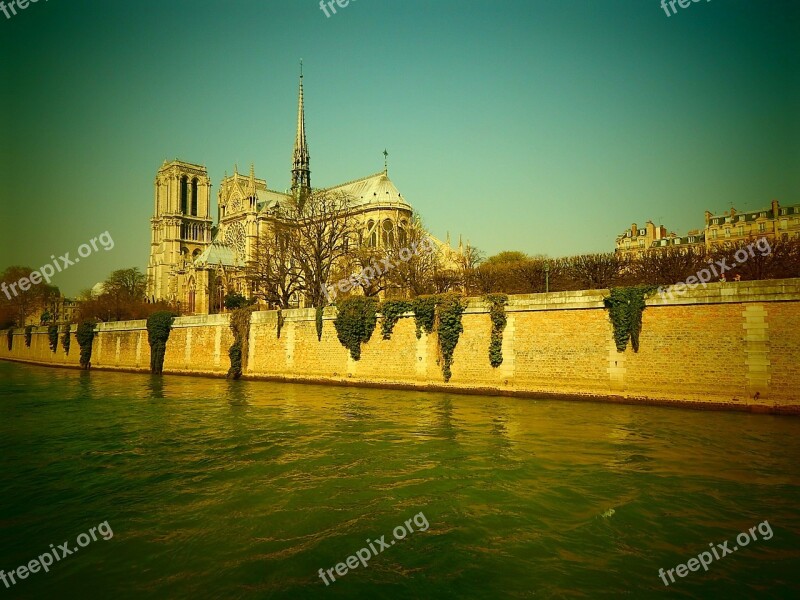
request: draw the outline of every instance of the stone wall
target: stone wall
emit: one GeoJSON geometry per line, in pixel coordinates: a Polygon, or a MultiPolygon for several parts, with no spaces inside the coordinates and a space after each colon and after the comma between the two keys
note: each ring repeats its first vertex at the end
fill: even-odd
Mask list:
{"type": "MultiPolygon", "coordinates": [[[[472,298],[463,317],[464,331],[455,350],[451,382],[443,383],[435,334],[416,339],[413,314],[398,321],[390,341],[381,339],[379,324],[369,343],[363,345],[361,361],[353,361],[338,341],[333,323],[335,308],[325,309],[322,340],[317,340],[314,310],[285,310],[280,339],[277,334],[278,314],[274,311],[254,313],[251,322],[250,355],[243,374],[249,378],[460,391],[474,393],[608,400],[612,401],[800,414],[800,279],[772,281],[712,284],[666,301],[656,294],[644,312],[639,353],[616,351],[607,310],[602,306],[607,290],[512,296],[506,309],[508,321],[503,340],[503,363],[497,368],[490,367],[488,351],[491,324],[487,307],[481,299],[472,298]]],[[[229,368],[228,349],[233,341],[226,314],[176,318],[167,347],[163,372],[224,376],[229,368]]],[[[98,324],[91,368],[148,371],[150,351],[144,321],[98,324]]],[[[60,342],[55,354],[49,350],[46,327],[34,329],[30,349],[24,345],[24,330],[15,330],[13,350],[9,353],[5,339],[0,344],[0,358],[51,365],[78,366],[79,351],[74,335],[69,355],[65,355],[60,342]]]]}

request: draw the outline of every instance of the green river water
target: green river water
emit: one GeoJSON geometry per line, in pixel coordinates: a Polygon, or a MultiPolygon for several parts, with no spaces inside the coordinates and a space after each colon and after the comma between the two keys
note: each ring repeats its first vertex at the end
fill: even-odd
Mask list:
{"type": "Polygon", "coordinates": [[[0,586],[1,598],[558,598],[799,598],[800,586],[800,418],[647,407],[300,385],[58,369],[0,362],[1,566],[6,575],[66,541],[71,552],[48,568],[0,586]],[[672,568],[727,540],[731,552],[665,586],[657,571],[672,568]],[[361,549],[370,557],[342,577],[334,569],[361,549]],[[736,535],[756,527],[746,546],[738,547],[736,535]],[[322,567],[337,579],[326,584],[318,574],[322,567]],[[88,531],[101,525],[91,541],[88,531]]]}

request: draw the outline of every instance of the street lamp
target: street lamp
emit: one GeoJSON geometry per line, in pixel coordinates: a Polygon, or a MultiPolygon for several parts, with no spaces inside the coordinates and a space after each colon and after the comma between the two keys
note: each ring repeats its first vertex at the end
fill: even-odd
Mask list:
{"type": "Polygon", "coordinates": [[[549,261],[545,261],[544,270],[545,270],[546,288],[546,293],[549,293],[549,277],[550,265],[549,261]]]}

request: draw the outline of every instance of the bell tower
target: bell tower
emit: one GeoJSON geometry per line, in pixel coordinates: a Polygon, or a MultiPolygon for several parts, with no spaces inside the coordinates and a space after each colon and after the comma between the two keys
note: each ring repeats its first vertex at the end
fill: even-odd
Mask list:
{"type": "Polygon", "coordinates": [[[164,300],[169,301],[177,300],[178,283],[177,278],[185,272],[194,259],[211,243],[210,192],[211,184],[205,167],[177,160],[164,162],[158,171],[155,180],[154,216],[151,220],[151,243],[148,276],[147,296],[150,301],[164,300]]]}

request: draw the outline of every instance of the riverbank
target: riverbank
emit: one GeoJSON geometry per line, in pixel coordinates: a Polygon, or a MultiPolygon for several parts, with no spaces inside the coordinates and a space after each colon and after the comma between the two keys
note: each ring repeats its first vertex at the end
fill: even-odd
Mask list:
{"type": "MultiPolygon", "coordinates": [[[[254,312],[251,320],[248,361],[243,370],[243,378],[283,382],[327,384],[427,391],[449,391],[486,395],[570,399],[779,414],[800,414],[800,387],[796,365],[800,363],[800,279],[712,284],[674,298],[651,297],[643,314],[639,351],[617,352],[604,299],[609,291],[599,290],[511,296],[506,307],[507,324],[502,336],[502,364],[493,369],[488,359],[491,328],[488,305],[480,298],[470,299],[463,320],[464,330],[456,347],[450,382],[443,382],[436,334],[417,337],[412,314],[400,318],[389,341],[381,338],[379,328],[362,348],[361,360],[355,361],[339,342],[333,323],[335,308],[324,310],[322,336],[318,341],[314,309],[283,310],[280,331],[277,311],[254,312]]],[[[229,367],[228,349],[233,342],[228,314],[176,318],[167,346],[163,373],[224,377],[229,367]]],[[[148,372],[150,353],[144,320],[98,324],[91,359],[92,369],[148,372]]],[[[50,348],[47,327],[33,328],[29,347],[22,329],[14,331],[11,351],[0,341],[0,359],[77,369],[80,351],[73,326],[69,354],[60,341],[54,353],[50,348]]]]}

